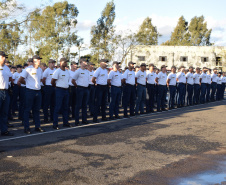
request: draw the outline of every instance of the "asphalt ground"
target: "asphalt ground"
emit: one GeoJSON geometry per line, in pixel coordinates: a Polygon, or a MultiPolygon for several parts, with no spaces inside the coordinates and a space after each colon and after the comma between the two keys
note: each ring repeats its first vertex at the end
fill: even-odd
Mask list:
{"type": "MultiPolygon", "coordinates": [[[[43,125],[47,132],[43,133],[38,133],[34,132],[30,135],[25,135],[19,121],[11,122],[15,126],[12,129],[15,134],[13,137],[0,137],[0,184],[170,184],[171,180],[180,176],[179,172],[174,170],[177,163],[176,168],[185,175],[191,173],[192,165],[184,165],[183,161],[190,161],[191,157],[197,156],[201,158],[207,153],[211,151],[218,151],[226,148],[226,126],[225,115],[226,101],[220,101],[188,107],[160,113],[142,115],[131,118],[98,123],[69,128],[63,128],[61,123],[61,130],[52,130],[52,124],[47,124],[43,125]],[[164,170],[172,175],[161,175],[164,170]]],[[[200,163],[197,169],[201,170],[202,163],[200,163]]],[[[194,162],[193,168],[198,162],[194,162]]],[[[220,156],[225,156],[224,153],[220,156]]]]}

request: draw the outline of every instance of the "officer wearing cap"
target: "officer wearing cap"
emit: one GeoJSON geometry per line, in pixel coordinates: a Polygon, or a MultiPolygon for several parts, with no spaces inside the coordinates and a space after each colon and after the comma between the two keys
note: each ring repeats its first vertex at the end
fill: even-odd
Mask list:
{"type": "Polygon", "coordinates": [[[46,123],[50,123],[48,122],[53,121],[53,115],[55,103],[55,87],[52,86],[51,82],[53,74],[54,73],[56,69],[55,70],[55,65],[56,61],[52,59],[49,59],[48,63],[49,65],[49,67],[45,70],[43,74],[43,78],[42,81],[45,86],[44,89],[44,95],[43,99],[44,99],[43,105],[44,121],[46,123]],[[50,121],[49,118],[49,114],[48,110],[50,107],[50,121]]]}
{"type": "Polygon", "coordinates": [[[196,72],[193,76],[194,80],[194,91],[193,104],[195,104],[195,105],[199,104],[200,98],[200,68],[198,67],[196,67],[196,72]]]}
{"type": "Polygon", "coordinates": [[[211,81],[211,69],[208,69],[207,74],[207,89],[206,98],[206,102],[209,102],[210,100],[210,95],[211,81]]]}
{"type": "Polygon", "coordinates": [[[55,92],[55,105],[53,119],[53,128],[57,130],[59,129],[58,124],[58,118],[59,112],[62,106],[63,126],[66,127],[71,127],[71,126],[68,122],[68,116],[69,98],[69,89],[68,91],[69,85],[69,81],[70,75],[68,70],[66,70],[66,68],[68,61],[66,58],[61,58],[60,61],[60,68],[56,69],[53,74],[52,77],[51,83],[53,87],[56,87],[55,92]]]}
{"type": "Polygon", "coordinates": [[[140,70],[135,74],[135,81],[137,85],[137,96],[136,103],[135,114],[138,115],[139,110],[141,115],[145,113],[144,110],[144,104],[146,101],[146,66],[148,66],[144,63],[143,62],[140,66],[140,70]]]}
{"type": "Polygon", "coordinates": [[[206,101],[205,101],[207,86],[207,68],[205,67],[203,67],[203,71],[201,75],[200,76],[201,93],[200,99],[200,103],[204,104],[206,101]]]}
{"type": "Polygon", "coordinates": [[[17,68],[17,72],[14,73],[12,77],[14,85],[13,88],[13,92],[12,107],[12,112],[14,115],[17,108],[18,110],[17,98],[18,100],[19,94],[19,85],[18,87],[17,83],[20,77],[20,75],[22,71],[22,67],[21,65],[17,65],[16,68],[17,68]]]}
{"type": "Polygon", "coordinates": [[[127,109],[128,105],[130,105],[130,116],[135,116],[134,111],[136,96],[135,78],[134,66],[135,62],[134,64],[131,60],[128,64],[128,70],[127,68],[123,75],[123,79],[122,81],[125,85],[123,94],[124,102],[123,100],[124,110],[124,117],[127,118],[128,118],[127,109]]]}
{"type": "MultiPolygon", "coordinates": [[[[19,112],[18,119],[22,121],[23,124],[24,111],[25,103],[25,98],[26,86],[25,84],[21,84],[18,79],[17,85],[19,86],[19,112]]],[[[23,72],[28,66],[29,65],[25,63],[23,67],[25,68],[21,70],[23,71],[20,73],[19,74],[19,80],[23,72]]]]}
{"type": "Polygon", "coordinates": [[[177,77],[176,79],[178,83],[178,89],[179,95],[178,102],[178,106],[177,106],[178,108],[183,107],[185,102],[184,101],[185,94],[186,90],[186,77],[184,71],[185,73],[185,67],[183,66],[180,67],[180,72],[177,73],[177,77]]]}
{"type": "Polygon", "coordinates": [[[79,120],[79,112],[82,107],[82,123],[84,124],[88,124],[87,119],[87,105],[89,94],[89,89],[88,91],[89,83],[89,73],[87,69],[87,62],[85,59],[81,59],[80,61],[80,65],[81,67],[77,70],[72,78],[72,84],[76,87],[77,87],[76,92],[76,96],[75,115],[75,126],[76,126],[80,125],[79,120]]]}
{"type": "Polygon", "coordinates": [[[113,64],[113,70],[111,70],[108,76],[108,84],[111,85],[111,101],[109,106],[109,110],[110,120],[116,119],[120,119],[119,114],[118,116],[119,110],[119,104],[121,97],[121,85],[122,76],[118,69],[119,69],[119,66],[120,62],[114,61],[113,64]],[[115,118],[112,116],[115,115],[115,118]]]}
{"type": "Polygon", "coordinates": [[[216,93],[217,85],[217,68],[214,68],[213,70],[213,74],[211,76],[212,83],[211,84],[211,101],[215,101],[215,97],[214,99],[216,93]]]}
{"type": "Polygon", "coordinates": [[[148,108],[147,112],[151,112],[152,114],[154,112],[153,107],[154,109],[154,97],[156,92],[154,91],[156,91],[155,80],[157,76],[155,72],[154,71],[154,64],[149,64],[149,71],[147,73],[147,88],[149,99],[147,107],[147,110],[148,108]]]}
{"type": "Polygon", "coordinates": [[[25,80],[26,82],[26,90],[25,101],[24,120],[24,131],[27,135],[31,133],[29,123],[29,115],[31,109],[33,111],[35,126],[35,131],[40,132],[44,132],[44,131],[40,126],[40,111],[42,98],[41,93],[41,87],[42,71],[40,67],[39,67],[42,57],[41,59],[38,55],[34,55],[33,58],[33,65],[32,65],[24,70],[23,71],[21,76],[19,80],[19,83],[25,84],[25,80]]]}
{"type": "Polygon", "coordinates": [[[188,102],[187,103],[188,106],[192,106],[193,104],[193,98],[194,86],[194,82],[193,67],[191,66],[189,67],[189,71],[186,75],[187,89],[188,102]]]}
{"type": "Polygon", "coordinates": [[[94,115],[94,111],[95,95],[95,85],[92,81],[92,80],[94,73],[94,68],[95,64],[90,62],[88,64],[88,69],[87,67],[89,74],[89,95],[88,102],[90,114],[90,116],[93,116],[94,115]]]}
{"type": "Polygon", "coordinates": [[[77,63],[75,62],[71,62],[71,69],[69,71],[70,76],[69,83],[69,116],[71,111],[72,118],[75,118],[75,113],[76,97],[76,88],[72,83],[72,78],[74,75],[78,67],[77,63]]]}
{"type": "Polygon", "coordinates": [[[11,136],[14,134],[10,132],[9,133],[7,124],[8,120],[9,101],[9,92],[8,94],[9,81],[12,81],[12,73],[11,73],[9,68],[5,65],[5,61],[7,57],[9,56],[4,53],[6,52],[0,51],[0,125],[1,135],[4,136],[11,136]]]}
{"type": "Polygon", "coordinates": [[[174,103],[175,103],[176,87],[176,68],[177,67],[173,66],[171,68],[171,73],[168,75],[167,80],[167,85],[169,88],[170,93],[169,104],[168,102],[169,109],[175,109],[174,103]]]}
{"type": "Polygon", "coordinates": [[[97,117],[100,111],[100,107],[101,105],[102,121],[108,121],[108,119],[106,117],[106,106],[108,91],[107,78],[108,80],[108,71],[106,68],[109,61],[105,59],[101,59],[103,60],[100,60],[100,67],[96,70],[92,79],[92,82],[97,84],[96,89],[95,109],[93,120],[94,123],[96,123],[98,122],[97,117]]]}
{"type": "Polygon", "coordinates": [[[167,66],[163,65],[161,67],[161,72],[159,72],[156,78],[156,82],[158,86],[158,90],[157,103],[157,112],[166,111],[168,110],[166,109],[165,108],[165,103],[167,92],[167,78],[166,67],[167,66]]]}

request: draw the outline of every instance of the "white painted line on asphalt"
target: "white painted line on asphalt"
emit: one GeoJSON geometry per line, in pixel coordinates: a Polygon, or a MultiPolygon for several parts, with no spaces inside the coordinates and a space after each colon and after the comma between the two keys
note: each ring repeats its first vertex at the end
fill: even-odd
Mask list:
{"type": "MultiPolygon", "coordinates": [[[[18,139],[30,137],[39,135],[43,135],[46,134],[59,132],[69,130],[76,129],[80,128],[87,127],[95,125],[101,125],[106,123],[115,122],[118,120],[111,120],[113,121],[109,121],[97,123],[90,124],[79,126],[74,127],[66,128],[63,129],[50,131],[46,132],[38,133],[27,135],[26,135],[15,137],[5,139],[1,139],[0,142],[13,140],[18,139]]],[[[153,115],[151,114],[145,114],[143,115],[138,115],[141,117],[149,115],[148,116],[153,115]]],[[[157,114],[162,113],[164,112],[156,112],[153,114],[157,114]]],[[[211,103],[215,103],[220,101],[216,101],[215,102],[211,102],[211,103]]],[[[129,118],[122,118],[125,119],[131,119],[129,118]]],[[[180,109],[182,108],[178,108],[174,110],[180,109]]],[[[224,100],[221,101],[226,101],[226,99],[224,100]]],[[[199,104],[199,105],[203,105],[204,104],[199,104]]],[[[198,106],[198,105],[194,105],[197,106],[198,106]]],[[[185,106],[184,108],[186,108],[185,106]]],[[[137,115],[136,117],[138,117],[137,115]]]]}

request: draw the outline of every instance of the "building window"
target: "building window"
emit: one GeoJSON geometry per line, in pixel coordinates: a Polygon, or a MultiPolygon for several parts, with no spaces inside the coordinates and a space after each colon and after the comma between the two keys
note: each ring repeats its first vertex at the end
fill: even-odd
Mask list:
{"type": "Polygon", "coordinates": [[[145,61],[145,56],[138,56],[138,60],[141,61],[145,61]]]}
{"type": "Polygon", "coordinates": [[[180,59],[181,62],[187,62],[188,61],[188,57],[186,56],[181,56],[180,59]]]}
{"type": "Polygon", "coordinates": [[[160,56],[159,59],[159,61],[163,62],[167,61],[167,56],[160,56]]]}
{"type": "Polygon", "coordinates": [[[208,62],[209,58],[207,57],[201,57],[201,62],[208,62]]]}

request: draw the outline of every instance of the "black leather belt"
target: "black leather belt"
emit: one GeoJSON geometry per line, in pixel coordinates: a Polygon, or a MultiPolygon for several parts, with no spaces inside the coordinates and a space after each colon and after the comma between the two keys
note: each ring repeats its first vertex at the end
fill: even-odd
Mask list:
{"type": "Polygon", "coordinates": [[[140,85],[146,87],[146,85],[143,85],[138,83],[138,85],[140,85]]]}
{"type": "Polygon", "coordinates": [[[89,88],[87,87],[81,86],[77,86],[77,87],[82,88],[89,88]]]}
{"type": "Polygon", "coordinates": [[[68,90],[68,88],[56,87],[57,88],[65,90],[68,90]]]}

